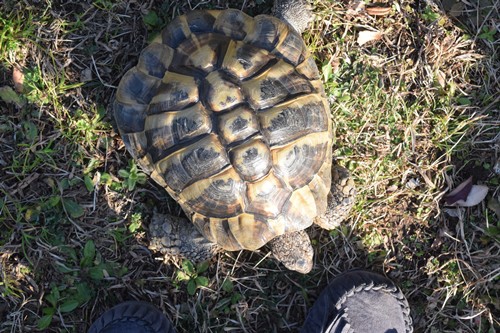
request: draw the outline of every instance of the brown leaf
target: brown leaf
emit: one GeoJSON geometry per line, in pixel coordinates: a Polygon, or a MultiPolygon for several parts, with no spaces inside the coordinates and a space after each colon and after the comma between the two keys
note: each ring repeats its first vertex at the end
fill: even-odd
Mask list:
{"type": "Polygon", "coordinates": [[[24,90],[24,75],[22,71],[16,66],[13,67],[13,71],[12,78],[14,83],[14,87],[17,92],[22,93],[24,90]]]}
{"type": "Polygon", "coordinates": [[[466,200],[469,193],[472,187],[472,177],[469,177],[469,178],[457,186],[455,189],[445,196],[446,203],[450,205],[451,205],[460,200],[466,200]]]}
{"type": "Polygon", "coordinates": [[[361,0],[356,0],[349,2],[347,12],[348,15],[358,15],[365,7],[365,3],[361,0]]]}
{"type": "Polygon", "coordinates": [[[476,205],[483,201],[486,196],[488,192],[488,187],[483,185],[472,185],[472,177],[470,177],[465,181],[463,182],[456,188],[445,197],[446,203],[450,205],[465,207],[471,207],[476,205]]]}
{"type": "Polygon", "coordinates": [[[442,71],[438,70],[437,70],[436,74],[436,78],[439,85],[444,89],[446,86],[446,77],[444,73],[442,71]]]}
{"type": "Polygon", "coordinates": [[[372,16],[385,16],[391,13],[392,8],[390,7],[368,7],[365,9],[368,14],[372,16]]]}
{"type": "Polygon", "coordinates": [[[372,41],[376,41],[381,39],[382,35],[383,34],[379,31],[375,31],[365,30],[364,31],[360,31],[358,37],[357,42],[360,46],[372,41]]]}

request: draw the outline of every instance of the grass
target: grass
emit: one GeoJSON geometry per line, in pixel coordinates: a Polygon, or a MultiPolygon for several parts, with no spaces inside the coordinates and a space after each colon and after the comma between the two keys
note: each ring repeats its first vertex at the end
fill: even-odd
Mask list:
{"type": "Polygon", "coordinates": [[[220,332],[230,330],[246,332],[296,332],[322,289],[336,274],[355,267],[365,267],[383,273],[400,285],[410,302],[417,332],[495,332],[499,326],[498,280],[500,263],[498,206],[500,175],[494,170],[499,157],[500,123],[498,81],[498,2],[488,0],[447,8],[448,4],[402,0],[376,6],[391,7],[389,15],[368,15],[364,3],[315,1],[316,21],[304,36],[322,71],[335,125],[335,155],[339,163],[352,170],[358,189],[357,204],[346,223],[330,232],[313,227],[309,230],[315,249],[315,267],[308,276],[290,272],[269,259],[269,251],[221,253],[206,266],[175,259],[164,262],[148,250],[146,232],[153,209],[180,215],[180,208],[132,163],[113,127],[110,111],[114,90],[125,71],[136,63],[140,49],[174,17],[192,8],[242,8],[251,15],[269,12],[271,1],[154,1],[147,9],[134,2],[98,0],[87,3],[44,3],[5,1],[0,12],[0,242],[0,332],[83,332],[102,311],[124,300],[137,299],[153,303],[167,314],[179,331],[220,332]],[[466,209],[443,206],[444,194],[470,176],[490,189],[482,204],[466,209]],[[383,32],[381,39],[359,45],[358,34],[365,30],[383,32]],[[19,87],[19,70],[23,73],[24,83],[19,87]]]}

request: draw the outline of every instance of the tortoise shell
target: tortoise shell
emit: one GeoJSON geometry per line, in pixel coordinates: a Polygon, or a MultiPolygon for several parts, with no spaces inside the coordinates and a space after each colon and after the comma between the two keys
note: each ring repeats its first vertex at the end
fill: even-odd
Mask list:
{"type": "Polygon", "coordinates": [[[228,250],[257,249],[278,235],[308,228],[315,217],[324,213],[331,180],[331,160],[332,130],[329,108],[317,68],[300,35],[289,26],[275,17],[260,15],[253,18],[238,10],[209,11],[192,11],[173,20],[141,54],[137,65],[125,74],[118,87],[114,109],[115,120],[127,149],[145,171],[179,203],[187,215],[207,239],[228,250]]]}

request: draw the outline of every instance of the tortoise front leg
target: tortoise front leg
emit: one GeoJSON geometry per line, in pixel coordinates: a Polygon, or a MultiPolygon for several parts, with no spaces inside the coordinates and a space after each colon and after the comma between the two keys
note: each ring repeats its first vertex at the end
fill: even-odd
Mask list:
{"type": "Polygon", "coordinates": [[[301,34],[304,32],[308,25],[314,18],[311,5],[305,0],[275,0],[272,12],[273,12],[273,15],[292,26],[295,30],[301,34]]]}
{"type": "Polygon", "coordinates": [[[195,262],[207,260],[213,257],[220,249],[217,245],[208,241],[187,218],[177,217],[165,214],[160,214],[155,212],[149,227],[150,244],[149,248],[154,251],[157,251],[165,255],[180,256],[195,262]]]}
{"type": "Polygon", "coordinates": [[[355,200],[356,191],[353,180],[348,170],[334,163],[332,167],[332,177],[331,188],[327,198],[327,209],[325,214],[316,218],[314,222],[321,227],[328,230],[331,230],[339,226],[341,222],[347,218],[354,204],[355,200]]]}

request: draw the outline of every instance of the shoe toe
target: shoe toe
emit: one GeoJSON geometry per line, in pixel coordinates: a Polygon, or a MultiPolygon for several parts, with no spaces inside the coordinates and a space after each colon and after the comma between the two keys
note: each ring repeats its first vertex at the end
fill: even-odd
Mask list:
{"type": "Polygon", "coordinates": [[[144,302],[130,301],[119,304],[103,313],[91,326],[88,333],[175,333],[172,325],[162,312],[150,304],[144,302]]]}

